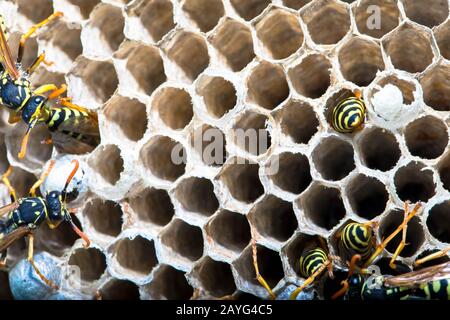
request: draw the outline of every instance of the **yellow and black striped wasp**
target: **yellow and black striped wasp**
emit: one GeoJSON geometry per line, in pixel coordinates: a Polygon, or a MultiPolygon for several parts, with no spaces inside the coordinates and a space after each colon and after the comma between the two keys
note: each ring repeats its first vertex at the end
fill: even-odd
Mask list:
{"type": "Polygon", "coordinates": [[[31,36],[40,28],[57,18],[62,16],[62,12],[56,12],[40,23],[34,26],[22,36],[20,41],[17,61],[13,60],[10,48],[7,42],[8,36],[3,18],[0,15],[0,60],[2,67],[0,71],[0,103],[10,110],[9,123],[18,123],[21,119],[29,126],[22,141],[19,157],[21,159],[25,157],[28,138],[31,130],[36,124],[45,123],[52,135],[51,141],[45,143],[53,143],[60,152],[80,154],[92,151],[99,143],[100,139],[97,114],[70,102],[70,98],[60,98],[68,90],[64,84],[59,88],[53,84],[48,84],[32,89],[29,77],[45,59],[45,53],[40,54],[32,64],[26,70],[22,69],[21,63],[27,39],[31,36]]]}
{"type": "Polygon", "coordinates": [[[0,220],[0,251],[2,255],[1,265],[5,267],[6,261],[6,250],[15,241],[25,236],[28,236],[28,259],[36,273],[46,284],[53,288],[57,289],[57,286],[40,272],[35,263],[33,258],[34,244],[34,230],[39,227],[41,223],[46,222],[51,229],[58,227],[60,223],[64,221],[69,223],[73,229],[84,241],[84,246],[88,247],[90,242],[86,235],[76,226],[71,217],[72,212],[66,207],[67,188],[79,167],[78,160],[73,160],[75,166],[67,179],[64,187],[62,191],[50,191],[43,197],[36,196],[36,190],[41,185],[52,169],[54,165],[54,161],[50,162],[48,169],[44,171],[40,178],[32,187],[29,193],[29,197],[18,199],[16,197],[16,193],[8,178],[12,171],[12,166],[3,174],[2,179],[3,183],[7,186],[10,192],[12,203],[0,208],[0,216],[7,216],[0,220]]]}
{"type": "Polygon", "coordinates": [[[364,102],[362,98],[362,92],[359,90],[355,90],[354,95],[343,100],[333,107],[331,118],[331,124],[333,128],[338,132],[343,133],[350,133],[356,130],[361,129],[364,123],[366,115],[366,107],[364,102]]]}

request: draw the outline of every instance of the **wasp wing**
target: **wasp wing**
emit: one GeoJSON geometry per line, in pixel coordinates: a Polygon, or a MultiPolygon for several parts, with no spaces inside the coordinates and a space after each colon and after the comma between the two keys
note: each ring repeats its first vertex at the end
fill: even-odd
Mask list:
{"type": "Polygon", "coordinates": [[[5,215],[16,209],[19,205],[19,203],[18,202],[14,202],[0,208],[0,217],[5,215]]]}
{"type": "Polygon", "coordinates": [[[20,75],[15,63],[12,57],[10,48],[7,42],[7,37],[3,28],[0,27],[0,61],[3,66],[5,70],[7,70],[10,75],[14,80],[18,79],[20,75]]]}
{"type": "Polygon", "coordinates": [[[0,234],[0,252],[7,249],[12,243],[28,234],[31,230],[32,229],[27,226],[21,226],[6,234],[0,234]]]}
{"type": "Polygon", "coordinates": [[[446,279],[450,277],[450,261],[434,266],[429,267],[419,270],[392,277],[386,278],[384,283],[388,286],[395,287],[417,287],[424,283],[439,280],[446,279]]]}

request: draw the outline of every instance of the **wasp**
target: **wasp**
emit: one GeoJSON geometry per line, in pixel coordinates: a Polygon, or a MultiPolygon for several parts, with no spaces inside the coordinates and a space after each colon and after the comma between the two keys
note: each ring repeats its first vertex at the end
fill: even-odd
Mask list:
{"type": "Polygon", "coordinates": [[[366,115],[366,107],[364,102],[362,99],[362,92],[356,89],[354,95],[339,102],[333,109],[331,121],[332,126],[337,132],[344,133],[350,133],[358,129],[362,128],[366,115]]]}
{"type": "Polygon", "coordinates": [[[23,120],[28,127],[22,141],[20,151],[18,155],[21,160],[25,157],[27,144],[30,132],[35,125],[42,123],[46,124],[53,137],[44,143],[53,143],[57,150],[64,153],[72,153],[79,154],[92,151],[99,143],[100,139],[97,114],[82,107],[71,103],[71,98],[60,98],[67,90],[67,86],[63,85],[59,88],[53,84],[45,84],[33,90],[29,78],[42,62],[47,63],[45,59],[45,52],[41,53],[27,70],[23,70],[21,64],[27,39],[31,37],[36,31],[55,19],[62,16],[62,12],[55,12],[45,20],[31,27],[29,31],[21,37],[16,62],[12,57],[11,51],[7,42],[8,36],[3,18],[0,15],[0,59],[2,67],[0,69],[0,103],[10,110],[9,123],[13,124],[23,120]]]}
{"type": "Polygon", "coordinates": [[[12,171],[12,166],[3,174],[2,179],[3,183],[8,187],[11,197],[12,203],[0,208],[0,216],[7,216],[0,220],[0,250],[2,258],[1,265],[6,266],[6,250],[15,241],[25,236],[28,236],[28,260],[37,274],[45,284],[55,289],[59,288],[55,284],[44,276],[35,264],[33,256],[34,236],[34,231],[45,221],[51,229],[58,227],[63,221],[69,223],[74,231],[84,240],[84,246],[87,247],[91,244],[88,237],[76,226],[71,217],[72,211],[68,209],[66,204],[67,190],[68,186],[79,167],[78,160],[73,160],[75,166],[67,179],[62,191],[50,191],[43,197],[36,196],[36,190],[41,185],[52,169],[54,165],[54,161],[50,162],[48,169],[43,172],[40,178],[31,188],[29,192],[29,197],[17,199],[15,191],[8,178],[12,171]]]}

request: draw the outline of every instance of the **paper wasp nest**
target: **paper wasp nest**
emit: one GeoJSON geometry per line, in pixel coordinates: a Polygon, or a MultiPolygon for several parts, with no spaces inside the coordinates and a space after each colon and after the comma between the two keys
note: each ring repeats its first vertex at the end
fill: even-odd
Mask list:
{"type": "MultiPolygon", "coordinates": [[[[81,273],[73,288],[80,298],[90,299],[98,289],[103,298],[190,299],[198,288],[200,296],[221,297],[232,293],[268,297],[264,289],[257,284],[251,258],[250,225],[256,230],[261,272],[271,286],[281,290],[288,282],[299,284],[303,281],[295,267],[304,244],[320,237],[326,240],[331,254],[336,250],[331,237],[349,221],[379,220],[378,239],[383,238],[403,221],[402,201],[422,201],[425,209],[408,224],[407,243],[400,260],[409,265],[419,254],[444,247],[450,242],[450,154],[449,150],[450,98],[450,25],[448,0],[367,0],[349,1],[327,0],[36,0],[2,0],[1,9],[11,33],[11,44],[23,32],[58,9],[66,16],[39,32],[28,44],[24,64],[33,60],[37,53],[45,50],[53,65],[41,67],[31,79],[35,85],[44,83],[67,84],[74,102],[99,112],[101,145],[86,157],[89,193],[80,206],[77,220],[94,244],[87,250],[67,226],[50,231],[44,225],[37,233],[37,249],[52,254],[64,265],[78,266],[81,273]],[[351,134],[339,134],[328,124],[332,106],[356,88],[362,88],[369,114],[364,130],[351,134]],[[225,153],[215,163],[204,157],[211,140],[205,132],[224,142],[225,153]],[[238,130],[258,132],[266,147],[255,149],[235,137],[238,130]],[[373,26],[373,14],[380,14],[379,28],[373,26]],[[174,154],[183,161],[173,161],[174,154]]],[[[39,144],[48,134],[43,127],[33,133],[26,161],[18,161],[17,152],[24,127],[2,123],[2,173],[9,163],[16,167],[14,180],[23,196],[52,154],[52,147],[39,144]]],[[[382,255],[390,256],[401,238],[397,237],[382,255]]],[[[20,242],[12,248],[10,256],[25,254],[20,242]]],[[[7,284],[7,276],[3,272],[1,288],[7,284]]]]}

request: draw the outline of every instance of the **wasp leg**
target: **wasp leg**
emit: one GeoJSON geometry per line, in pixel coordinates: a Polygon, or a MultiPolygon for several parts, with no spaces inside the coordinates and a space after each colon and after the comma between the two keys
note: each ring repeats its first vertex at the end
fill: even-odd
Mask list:
{"type": "Polygon", "coordinates": [[[20,122],[22,118],[21,118],[20,114],[14,111],[10,111],[8,121],[9,124],[14,124],[20,122]]]}
{"type": "Polygon", "coordinates": [[[48,138],[43,140],[42,139],[41,144],[47,145],[49,145],[53,144],[53,142],[52,138],[48,138]]]}
{"type": "Polygon", "coordinates": [[[48,97],[49,100],[53,100],[58,98],[67,91],[67,86],[64,84],[62,84],[60,88],[56,90],[53,91],[48,97]]]}
{"type": "Polygon", "coordinates": [[[437,252],[431,254],[423,258],[419,259],[414,262],[414,266],[418,266],[424,263],[438,258],[445,257],[447,256],[447,254],[450,250],[450,246],[447,247],[437,252]]]}
{"type": "Polygon", "coordinates": [[[306,279],[302,285],[294,290],[291,294],[289,298],[291,300],[295,300],[300,292],[301,292],[309,285],[313,282],[314,282],[315,278],[319,276],[330,264],[331,262],[329,261],[325,263],[315,272],[307,279],[306,279]]]}
{"type": "MultiPolygon", "coordinates": [[[[276,295],[275,295],[270,287],[263,277],[261,276],[259,272],[259,268],[257,258],[257,247],[256,240],[255,240],[252,235],[251,243],[252,249],[252,254],[253,264],[258,282],[266,289],[270,296],[272,300],[276,300],[276,295]]],[[[252,234],[253,236],[253,231],[252,234]]]]}
{"type": "MultiPolygon", "coordinates": [[[[402,232],[402,239],[391,259],[389,265],[392,269],[396,269],[397,265],[396,266],[395,261],[402,251],[406,245],[407,228],[407,224],[406,224],[402,232]]],[[[406,220],[408,216],[409,206],[408,202],[404,202],[404,220],[406,220]]]]}
{"type": "Polygon", "coordinates": [[[42,86],[41,86],[37,88],[37,89],[33,91],[33,94],[37,95],[41,95],[47,92],[52,91],[54,92],[55,91],[59,89],[56,85],[52,84],[47,84],[42,86]]]}
{"type": "Polygon", "coordinates": [[[58,286],[44,276],[37,267],[34,261],[34,237],[33,233],[30,232],[28,236],[29,240],[28,247],[28,260],[32,266],[36,273],[44,283],[45,283],[50,287],[56,290],[58,289],[58,286]]]}
{"type": "Polygon", "coordinates": [[[343,287],[332,296],[333,300],[338,298],[343,295],[347,292],[349,287],[348,280],[353,274],[355,270],[357,265],[361,260],[361,255],[357,254],[355,254],[350,261],[348,274],[346,279],[341,282],[341,283],[343,287]]]}
{"type": "Polygon", "coordinates": [[[11,200],[12,202],[16,202],[17,200],[16,192],[14,188],[12,186],[8,178],[11,175],[13,168],[14,167],[10,166],[7,171],[3,174],[1,178],[2,182],[6,185],[10,193],[11,200]]]}
{"type": "Polygon", "coordinates": [[[53,168],[55,161],[53,160],[51,160],[47,169],[47,170],[44,171],[40,177],[39,180],[37,180],[31,188],[29,192],[29,193],[31,197],[35,197],[37,188],[42,184],[53,168]]]}
{"type": "Polygon", "coordinates": [[[7,250],[5,250],[0,253],[1,260],[0,258],[0,269],[6,268],[7,252],[7,250]]]}

